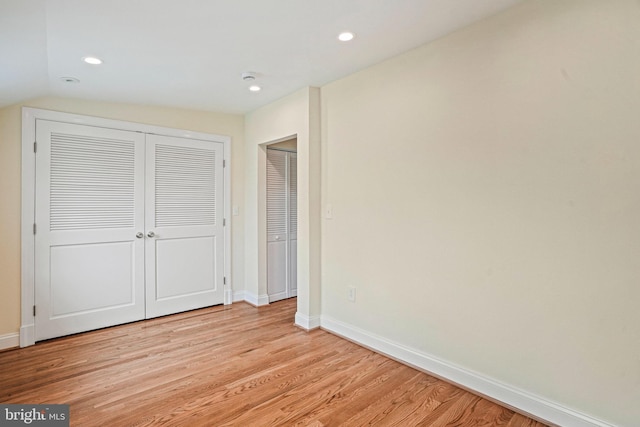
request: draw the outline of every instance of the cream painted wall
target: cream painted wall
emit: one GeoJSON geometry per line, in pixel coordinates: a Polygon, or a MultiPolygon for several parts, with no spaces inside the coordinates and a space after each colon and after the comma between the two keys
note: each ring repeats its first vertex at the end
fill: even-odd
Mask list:
{"type": "Polygon", "coordinates": [[[633,0],[540,0],[526,2],[502,14],[322,88],[322,203],[333,205],[333,220],[322,219],[322,315],[412,348],[615,425],[636,427],[640,414],[640,120],[640,3],[633,0]],[[347,301],[347,285],[357,287],[356,303],[347,301]]]}
{"type": "Polygon", "coordinates": [[[245,251],[245,276],[247,300],[257,305],[268,304],[266,281],[266,148],[269,143],[288,140],[293,136],[297,137],[298,175],[298,264],[297,268],[298,296],[298,310],[295,321],[303,327],[319,326],[320,304],[320,190],[319,88],[305,88],[267,106],[245,115],[245,204],[246,208],[245,251]]]}
{"type": "Polygon", "coordinates": [[[25,106],[100,117],[230,136],[232,140],[231,167],[231,204],[240,207],[240,216],[232,216],[232,282],[234,291],[242,291],[244,284],[243,246],[244,240],[244,224],[243,220],[244,202],[244,118],[240,115],[148,106],[96,102],[83,100],[56,98],[41,98],[0,110],[0,235],[3,239],[0,243],[0,335],[18,333],[20,325],[20,225],[21,215],[20,208],[21,186],[21,107],[25,106]]]}
{"type": "Polygon", "coordinates": [[[20,183],[21,175],[21,145],[20,141],[21,123],[19,108],[0,109],[0,336],[7,334],[17,334],[20,327],[20,283],[21,249],[20,241],[21,191],[20,183]]]}

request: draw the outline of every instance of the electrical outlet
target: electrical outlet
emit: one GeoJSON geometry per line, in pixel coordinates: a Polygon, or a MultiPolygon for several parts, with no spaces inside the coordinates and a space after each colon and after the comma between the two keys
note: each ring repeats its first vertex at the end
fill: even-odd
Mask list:
{"type": "Polygon", "coordinates": [[[352,302],[355,302],[356,296],[356,288],[352,286],[350,286],[346,289],[348,289],[348,300],[352,302]]]}

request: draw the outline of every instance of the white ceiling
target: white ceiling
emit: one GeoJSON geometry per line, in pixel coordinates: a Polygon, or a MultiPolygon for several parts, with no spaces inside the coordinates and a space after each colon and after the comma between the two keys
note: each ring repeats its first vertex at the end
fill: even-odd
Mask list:
{"type": "Polygon", "coordinates": [[[40,96],[50,95],[129,103],[172,106],[243,114],[306,86],[320,86],[442,36],[466,25],[496,13],[523,0],[0,0],[0,107],[40,96]],[[264,89],[256,94],[247,90],[249,84],[240,78],[243,71],[255,71],[259,76],[256,82],[264,89]],[[345,29],[354,32],[357,38],[348,43],[337,42],[337,34],[345,29]],[[105,60],[101,66],[86,65],[81,59],[90,54],[105,60]],[[75,77],[81,81],[77,84],[62,83],[60,77],[75,77]]]}

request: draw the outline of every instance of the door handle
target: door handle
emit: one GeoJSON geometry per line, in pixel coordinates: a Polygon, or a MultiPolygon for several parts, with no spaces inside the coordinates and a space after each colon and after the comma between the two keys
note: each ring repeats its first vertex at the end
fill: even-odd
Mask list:
{"type": "Polygon", "coordinates": [[[148,237],[151,238],[155,237],[155,233],[153,231],[149,231],[147,234],[148,237]]]}
{"type": "Polygon", "coordinates": [[[138,232],[136,235],[137,238],[139,239],[144,237],[144,236],[143,232],[138,232]]]}

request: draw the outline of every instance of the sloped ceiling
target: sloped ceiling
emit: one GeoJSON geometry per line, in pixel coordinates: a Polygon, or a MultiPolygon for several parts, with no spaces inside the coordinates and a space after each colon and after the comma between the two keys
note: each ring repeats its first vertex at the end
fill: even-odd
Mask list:
{"type": "Polygon", "coordinates": [[[163,105],[212,111],[245,113],[306,86],[319,86],[416,47],[512,6],[522,0],[0,0],[0,107],[40,96],[48,95],[150,105],[163,105]],[[261,92],[251,93],[241,75],[245,70],[257,73],[256,83],[262,87],[261,92]],[[355,39],[347,43],[337,41],[337,35],[344,30],[355,32],[355,39]],[[101,66],[90,66],[81,60],[87,56],[98,56],[105,62],[101,66]],[[61,77],[75,77],[80,83],[64,83],[61,77]]]}

